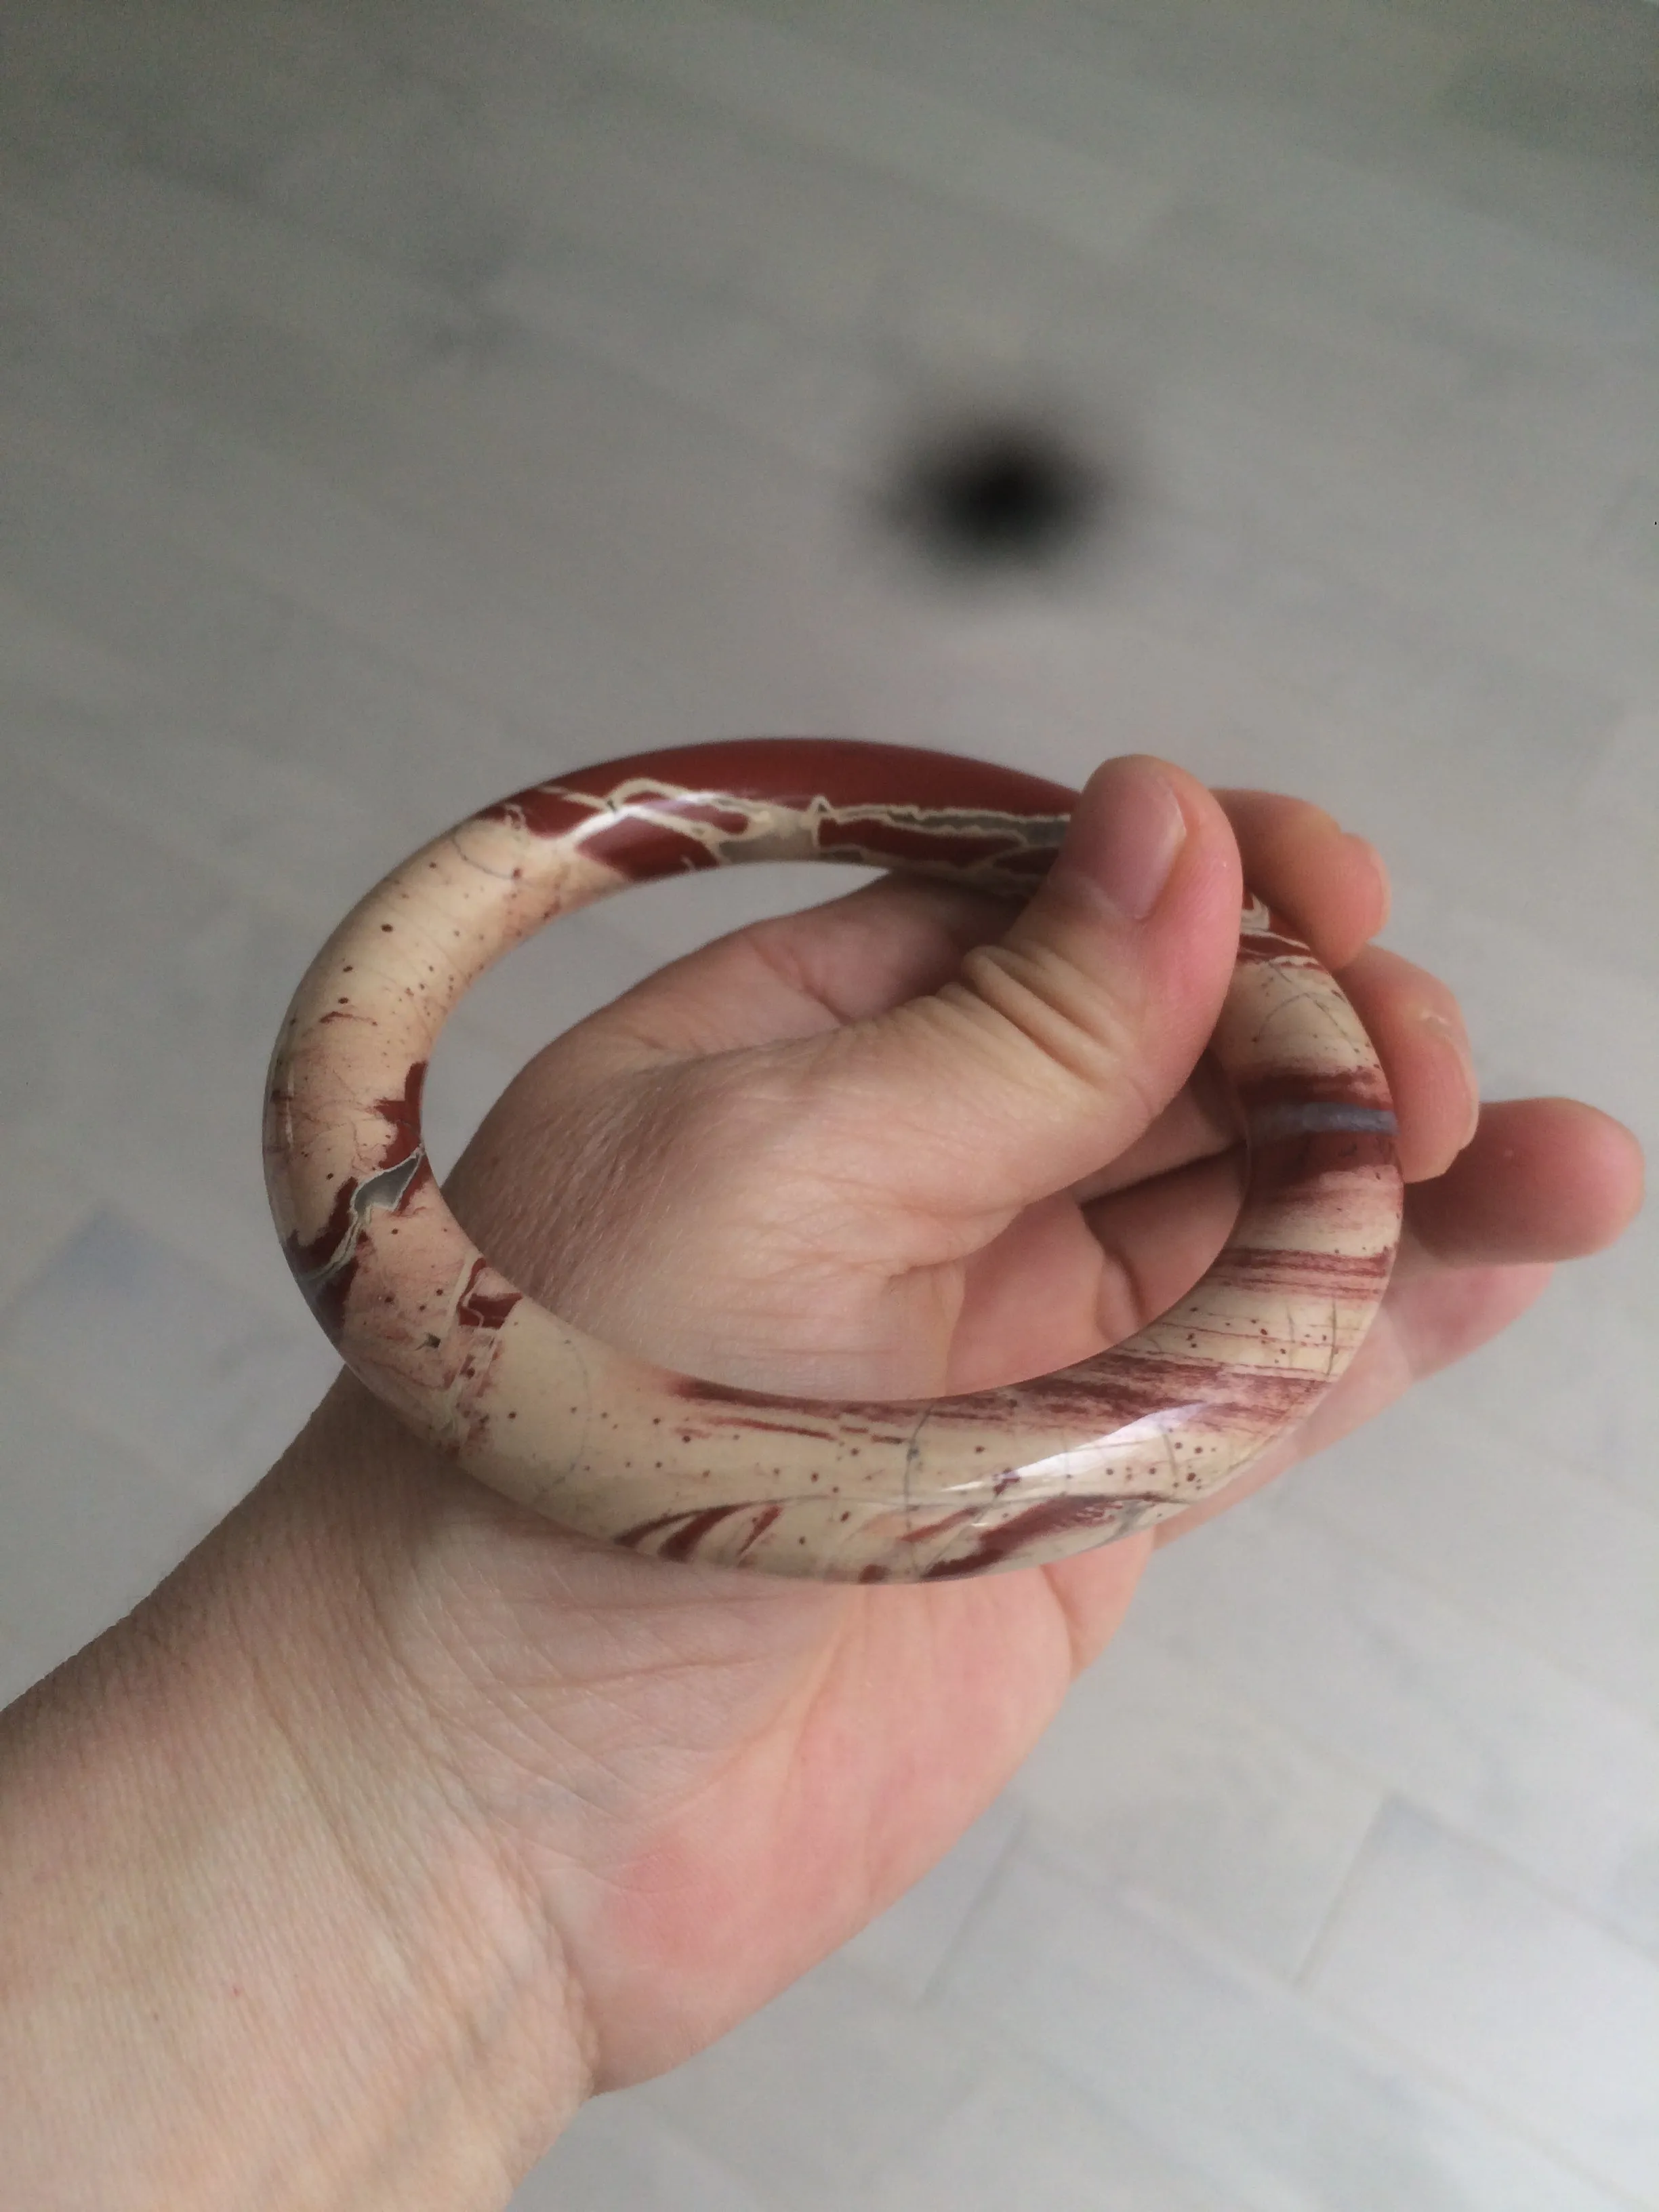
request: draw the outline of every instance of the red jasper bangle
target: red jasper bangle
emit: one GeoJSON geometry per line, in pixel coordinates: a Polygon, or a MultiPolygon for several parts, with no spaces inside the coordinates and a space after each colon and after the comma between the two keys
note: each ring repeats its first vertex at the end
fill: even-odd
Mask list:
{"type": "Polygon", "coordinates": [[[1058,848],[1074,793],[1006,768],[910,749],[846,741],[750,740],[658,751],[546,781],[483,809],[396,868],[337,927],[301,981],[276,1042],[267,1091],[264,1154],[270,1203],[291,1270],[346,1364],[417,1433],[487,1483],[574,1530],[662,1557],[857,1582],[933,1580],[1051,1560],[1165,1517],[1217,1489],[1306,1414],[1350,1364],[1383,1294],[1398,1243],[1403,1198],[1389,1092],[1370,1039],[1331,975],[1260,901],[1245,905],[1237,964],[1211,1047],[1243,1112],[1249,1160],[1246,1198],[1231,1236],[1205,1278],[1158,1321],[1099,1357],[1021,1385],[923,1402],[833,1402],[736,1389],[653,1367],[588,1338],[523,1295],[470,1243],[445,1204],[422,1144],[421,1079],[442,1022],[483,971],[546,921],[635,882],[747,860],[828,860],[921,871],[1015,895],[1030,893],[1058,848]]]}

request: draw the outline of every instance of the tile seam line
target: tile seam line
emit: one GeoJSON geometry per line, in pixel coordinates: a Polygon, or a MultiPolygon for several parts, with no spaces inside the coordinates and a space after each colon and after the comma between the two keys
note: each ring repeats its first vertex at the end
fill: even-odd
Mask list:
{"type": "MultiPolygon", "coordinates": [[[[424,692],[441,695],[458,714],[483,715],[511,745],[525,744],[520,710],[488,695],[475,696],[391,653],[370,629],[343,625],[284,584],[274,583],[240,557],[204,548],[198,533],[173,519],[150,523],[152,532],[205,563],[229,571],[274,605],[330,629],[353,649],[398,674],[418,674],[424,692]]],[[[96,501],[103,478],[92,463],[74,465],[57,457],[44,464],[48,471],[96,501]]],[[[234,441],[257,458],[286,465],[326,489],[326,479],[317,468],[275,452],[256,440],[239,437],[234,441]]],[[[358,494],[352,495],[373,519],[384,523],[401,522],[401,514],[358,494]]],[[[428,538],[434,548],[459,556],[466,550],[443,538],[428,538]]]]}
{"type": "MultiPolygon", "coordinates": [[[[1397,2077],[1403,2060],[1408,2079],[1427,2088],[1435,2099],[1474,2114],[1494,2133],[1522,2144],[1559,2171],[1598,2191],[1622,2212],[1655,2212],[1654,2205],[1599,2174],[1482,2098],[1460,2086],[1412,2047],[1352,2016],[1315,1991],[1288,1988],[1258,1966],[1211,1939],[1195,1942],[1180,1916],[1146,1893],[1120,1891],[1108,1901],[1192,1952],[1203,1967],[1267,1990],[1270,1999],[1297,2011],[1333,2039],[1339,2050],[1370,2075],[1397,2077]]],[[[1054,2065],[1053,2054],[1032,2044],[1020,2031],[999,2027],[987,2014],[960,2010],[952,2016],[959,2033],[964,2020],[994,2044],[997,2036],[1011,2037],[1029,2060],[1042,2067],[1054,2065]]],[[[1280,2197],[1256,2196],[1241,2201],[1241,2212],[1283,2212],[1280,2197]]],[[[1061,2075],[1079,2094],[1103,2103],[1080,2077],[1066,2071],[1061,2075]]],[[[1133,2113],[1109,2102],[1114,2118],[1133,2126],[1133,2113]]]]}
{"type": "Polygon", "coordinates": [[[1624,1697],[1564,1662],[1559,1656],[1536,1645],[1504,1620],[1449,1594],[1449,1587],[1429,1581],[1398,1563],[1373,1539],[1362,1533],[1350,1534],[1346,1528],[1294,1499],[1276,1500],[1276,1510],[1298,1524],[1362,1555],[1369,1565],[1474,1625],[1480,1631],[1534,1662],[1547,1667],[1578,1691],[1592,1696],[1651,1737],[1659,1737],[1659,1714],[1629,1703],[1624,1697]]]}
{"type": "MultiPolygon", "coordinates": [[[[724,25],[779,44],[790,43],[840,70],[872,78],[901,94],[931,100],[955,110],[969,122],[994,120],[959,93],[935,94],[914,73],[857,58],[833,44],[774,22],[748,6],[696,6],[696,14],[723,20],[724,25]]],[[[1205,155],[1188,181],[1212,179],[1241,153],[1278,153],[1285,144],[1287,117],[1282,106],[1262,110],[1260,123],[1241,128],[1218,94],[1196,100],[1142,78],[1132,79],[1151,96],[1206,106],[1210,130],[1230,142],[1205,155]]],[[[586,48],[623,61],[663,81],[744,114],[750,122],[761,120],[741,106],[741,95],[686,83],[678,61],[652,65],[626,34],[579,24],[562,26],[562,34],[586,48]]],[[[1549,234],[1519,228],[1508,219],[1449,193],[1438,193],[1436,199],[1517,244],[1565,252],[1549,234]]],[[[1086,147],[1016,125],[1010,137],[1041,144],[1069,159],[1097,165],[1109,180],[1109,166],[1086,147]]],[[[1365,185],[1421,192],[1410,172],[1346,160],[1339,164],[1365,185]]],[[[1633,298],[1647,298],[1650,289],[1640,277],[1583,248],[1574,247],[1567,256],[1620,283],[1633,298]]],[[[487,0],[487,4],[521,23],[528,20],[524,8],[510,0],[487,0]]],[[[1318,144],[1296,143],[1296,151],[1306,158],[1329,162],[1334,159],[1318,144]]],[[[1069,58],[1054,50],[1050,57],[1056,67],[1071,66],[1069,58]]],[[[861,160],[837,145],[844,159],[861,160]]],[[[1093,76],[1109,74],[1085,64],[1093,76]]]]}

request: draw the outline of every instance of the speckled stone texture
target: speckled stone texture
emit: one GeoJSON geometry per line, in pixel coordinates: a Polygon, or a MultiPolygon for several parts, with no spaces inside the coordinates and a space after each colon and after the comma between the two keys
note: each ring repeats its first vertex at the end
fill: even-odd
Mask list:
{"type": "Polygon", "coordinates": [[[1161,1319],[1100,1357],[1018,1386],[921,1403],[838,1403],[739,1390],[641,1364],[569,1328],[517,1291],[469,1242],[445,1205],[422,1143],[421,1082],[438,1031],[466,989],[497,957],[548,921],[636,881],[748,860],[812,859],[919,869],[1019,895],[1036,884],[1059,845],[1073,793],[1009,769],[930,752],[847,741],[757,739],[657,752],[549,781],[486,808],[410,857],[361,902],[319,953],[291,1004],[271,1064],[264,1124],[268,1190],[290,1267],[343,1359],[406,1423],[486,1482],[574,1529],[664,1557],[869,1583],[940,1579],[1060,1558],[1163,1518],[1218,1488],[1307,1413],[1348,1365],[1383,1294],[1398,1242],[1403,1195],[1389,1091],[1371,1044],[1334,979],[1260,902],[1244,908],[1237,964],[1212,1048],[1243,1109],[1249,1152],[1248,1190],[1233,1233],[1206,1277],[1161,1319]]]}

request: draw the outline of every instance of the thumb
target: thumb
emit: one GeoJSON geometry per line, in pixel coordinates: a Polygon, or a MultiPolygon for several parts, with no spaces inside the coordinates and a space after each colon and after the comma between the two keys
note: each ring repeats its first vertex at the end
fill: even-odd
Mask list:
{"type": "Polygon", "coordinates": [[[1158,758],[1133,755],[1105,763],[1085,785],[1049,875],[1003,938],[970,950],[950,983],[822,1041],[842,1094],[858,1101],[908,1212],[974,1218],[1017,1209],[1079,1181],[1127,1150],[1184,1085],[1214,1028],[1236,960],[1243,890],[1237,847],[1223,809],[1198,780],[1158,758]]]}

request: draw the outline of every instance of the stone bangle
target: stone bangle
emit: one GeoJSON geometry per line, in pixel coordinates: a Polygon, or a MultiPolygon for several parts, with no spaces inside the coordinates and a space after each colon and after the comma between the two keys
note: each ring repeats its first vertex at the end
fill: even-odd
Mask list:
{"type": "Polygon", "coordinates": [[[400,865],[338,926],[301,981],[278,1036],[267,1088],[264,1151],[270,1203],[290,1268],[343,1360],[413,1431],[487,1483],[573,1530],[661,1557],[861,1583],[935,1580],[1050,1560],[1129,1533],[1210,1494],[1308,1413],[1349,1364],[1382,1297],[1398,1243],[1403,1196],[1389,1094],[1371,1042],[1335,981],[1264,904],[1246,903],[1237,965],[1211,1048],[1241,1108],[1249,1160],[1246,1195],[1231,1235],[1206,1275],[1162,1318],[1101,1356],[1018,1386],[921,1402],[833,1402],[732,1388],[653,1367],[580,1333],[521,1293],[471,1244],[446,1206],[422,1144],[421,1079],[442,1022],[486,968],[547,921],[635,882],[745,860],[828,860],[924,872],[1018,896],[1030,892],[1060,844],[1073,793],[1015,770],[921,750],[848,741],[748,740],[657,751],[546,781],[485,808],[400,865]]]}

